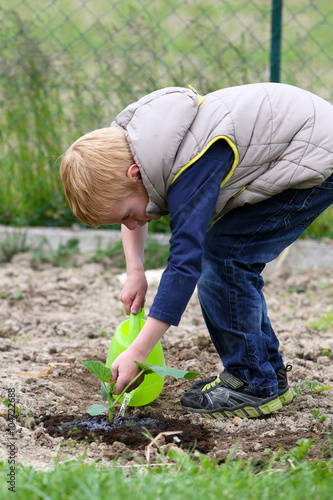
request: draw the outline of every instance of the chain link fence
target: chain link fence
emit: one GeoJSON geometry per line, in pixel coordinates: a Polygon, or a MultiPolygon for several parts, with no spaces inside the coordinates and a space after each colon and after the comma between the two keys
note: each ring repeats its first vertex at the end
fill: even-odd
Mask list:
{"type": "Polygon", "coordinates": [[[81,135],[96,128],[107,126],[123,107],[147,93],[165,86],[194,86],[202,94],[222,87],[276,79],[308,89],[333,102],[333,8],[331,0],[293,0],[289,2],[256,0],[215,1],[211,0],[60,0],[3,0],[0,9],[1,32],[0,36],[1,162],[0,224],[20,225],[67,226],[75,222],[63,194],[58,171],[60,155],[81,135]],[[272,12],[282,13],[282,18],[276,15],[272,24],[272,12]]]}

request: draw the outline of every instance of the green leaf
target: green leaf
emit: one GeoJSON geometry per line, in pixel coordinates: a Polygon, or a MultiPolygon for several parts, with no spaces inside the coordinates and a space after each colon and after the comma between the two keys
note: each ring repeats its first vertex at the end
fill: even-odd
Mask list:
{"type": "Polygon", "coordinates": [[[312,382],[309,382],[305,381],[304,383],[304,387],[305,387],[312,390],[316,392],[322,392],[328,390],[332,388],[331,386],[327,386],[321,385],[317,382],[316,381],[312,382]]]}
{"type": "Polygon", "coordinates": [[[100,388],[103,399],[107,400],[108,399],[108,395],[106,390],[105,387],[104,383],[102,381],[100,388]]]}
{"type": "Polygon", "coordinates": [[[146,374],[156,373],[162,377],[167,376],[171,376],[178,380],[178,379],[183,378],[190,380],[200,375],[200,373],[189,371],[176,369],[171,367],[160,366],[156,365],[146,364],[135,361],[135,362],[144,372],[146,374]]]}
{"type": "Polygon", "coordinates": [[[92,373],[103,382],[109,382],[112,377],[112,373],[110,368],[106,367],[102,362],[98,361],[90,361],[84,362],[80,360],[77,360],[83,365],[92,373]]]}
{"type": "Polygon", "coordinates": [[[329,386],[326,386],[322,385],[318,387],[313,387],[314,391],[316,392],[320,392],[324,391],[329,390],[333,387],[329,386]]]}
{"type": "Polygon", "coordinates": [[[107,391],[109,391],[109,394],[112,395],[114,391],[116,383],[116,382],[111,383],[107,384],[107,389],[105,389],[105,386],[103,382],[101,384],[101,389],[102,397],[106,400],[108,400],[108,396],[107,391]]]}
{"type": "Polygon", "coordinates": [[[100,404],[95,404],[88,407],[87,412],[89,414],[92,416],[96,416],[101,414],[110,409],[108,405],[100,404]]]}

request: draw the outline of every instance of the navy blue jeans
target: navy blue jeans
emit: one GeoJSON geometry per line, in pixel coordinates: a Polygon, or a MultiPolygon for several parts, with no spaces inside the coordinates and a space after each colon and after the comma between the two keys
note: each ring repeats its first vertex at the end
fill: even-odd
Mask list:
{"type": "Polygon", "coordinates": [[[205,241],[202,274],[198,283],[198,295],[206,324],[215,347],[222,360],[224,368],[248,381],[250,390],[259,395],[275,394],[278,390],[275,370],[283,364],[278,341],[268,317],[266,304],[262,289],[264,284],[261,275],[266,263],[272,261],[288,246],[297,239],[306,228],[328,207],[333,203],[333,174],[324,183],[313,188],[301,190],[290,189],[262,202],[234,209],[218,220],[207,232],[205,241]]]}

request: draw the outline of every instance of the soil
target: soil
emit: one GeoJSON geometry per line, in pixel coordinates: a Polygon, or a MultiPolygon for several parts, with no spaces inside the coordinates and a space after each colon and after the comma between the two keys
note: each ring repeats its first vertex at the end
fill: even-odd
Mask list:
{"type": "MultiPolygon", "coordinates": [[[[278,270],[265,275],[265,292],[271,321],[279,337],[284,360],[294,365],[288,379],[295,396],[292,403],[267,417],[258,419],[223,418],[214,420],[183,413],[179,402],[181,394],[190,387],[191,381],[166,377],[161,395],[152,404],[138,408],[128,407],[123,421],[118,419],[119,427],[108,430],[107,416],[89,417],[85,411],[90,404],[102,402],[98,380],[76,360],[106,360],[111,338],[118,324],[126,318],[118,298],[124,277],[107,258],[99,263],[84,262],[78,267],[62,268],[34,261],[30,253],[15,255],[11,263],[0,266],[0,398],[13,397],[20,412],[15,424],[15,454],[18,462],[44,468],[58,462],[76,459],[80,456],[89,461],[98,461],[106,464],[113,460],[120,464],[133,465],[156,461],[156,452],[165,452],[172,447],[178,450],[197,450],[222,463],[233,449],[236,458],[257,457],[259,461],[282,448],[288,450],[295,447],[299,439],[312,439],[309,455],[316,460],[332,457],[333,390],[326,387],[333,386],[333,320],[321,324],[321,330],[312,324],[332,311],[333,287],[333,269],[283,273],[278,270]],[[101,422],[101,429],[90,430],[89,426],[101,422]],[[88,428],[81,424],[83,419],[90,419],[88,428]]],[[[203,379],[219,372],[224,368],[211,343],[202,318],[197,298],[194,294],[178,328],[171,327],[162,341],[167,366],[201,372],[203,379]]],[[[8,458],[10,439],[8,425],[11,420],[9,409],[0,402],[0,461],[8,458]]],[[[160,271],[150,271],[146,310],[152,302],[160,277],[160,271]]]]}

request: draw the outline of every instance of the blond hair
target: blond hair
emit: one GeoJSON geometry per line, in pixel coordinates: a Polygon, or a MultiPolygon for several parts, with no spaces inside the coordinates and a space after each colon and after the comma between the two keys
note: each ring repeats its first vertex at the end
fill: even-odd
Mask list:
{"type": "Polygon", "coordinates": [[[114,127],[109,127],[96,130],[81,137],[71,146],[63,156],[60,168],[60,173],[66,197],[75,216],[90,226],[96,227],[100,225],[103,218],[117,202],[122,201],[137,190],[137,183],[132,182],[126,175],[128,169],[134,162],[125,134],[121,130],[114,127]]]}

